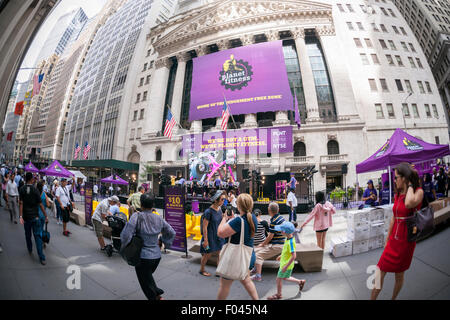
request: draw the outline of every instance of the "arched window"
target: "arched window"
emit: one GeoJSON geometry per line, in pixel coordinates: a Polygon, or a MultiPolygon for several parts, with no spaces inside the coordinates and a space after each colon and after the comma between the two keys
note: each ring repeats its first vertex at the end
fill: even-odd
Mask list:
{"type": "Polygon", "coordinates": [[[158,149],[156,152],[156,161],[161,161],[162,157],[162,153],[161,149],[158,149]]]}
{"type": "Polygon", "coordinates": [[[306,156],[306,148],[304,143],[300,141],[294,144],[294,155],[295,157],[299,157],[306,156]]]}
{"type": "Polygon", "coordinates": [[[339,146],[338,142],[334,140],[330,140],[327,145],[328,155],[336,155],[340,154],[339,150],[339,146]]]}

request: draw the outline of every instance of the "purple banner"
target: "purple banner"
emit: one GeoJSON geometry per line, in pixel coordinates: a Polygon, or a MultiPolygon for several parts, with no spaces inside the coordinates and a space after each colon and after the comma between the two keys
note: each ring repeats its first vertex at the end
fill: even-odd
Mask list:
{"type": "Polygon", "coordinates": [[[185,156],[192,152],[196,153],[223,150],[229,150],[236,149],[237,154],[265,154],[269,153],[273,154],[293,152],[293,134],[291,125],[286,127],[270,128],[260,128],[244,130],[231,130],[215,132],[209,132],[198,134],[184,135],[182,143],[182,155],[185,156]]]}
{"type": "Polygon", "coordinates": [[[187,255],[186,225],[184,205],[184,198],[183,189],[179,186],[167,186],[165,190],[165,219],[172,227],[175,231],[176,235],[170,250],[185,252],[187,255]]]}
{"type": "Polygon", "coordinates": [[[225,96],[232,115],[234,115],[293,109],[293,99],[289,84],[281,40],[251,45],[243,47],[239,47],[210,54],[193,59],[193,70],[189,121],[221,116],[225,96]]]}
{"type": "Polygon", "coordinates": [[[85,221],[87,225],[92,225],[91,220],[92,212],[93,204],[92,206],[93,187],[92,183],[90,183],[86,182],[84,188],[85,188],[84,192],[85,202],[85,221]]]}

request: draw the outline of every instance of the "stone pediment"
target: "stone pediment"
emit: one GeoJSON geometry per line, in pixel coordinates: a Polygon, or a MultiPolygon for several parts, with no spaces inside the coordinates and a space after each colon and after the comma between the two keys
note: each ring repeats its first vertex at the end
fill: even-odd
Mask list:
{"type": "MultiPolygon", "coordinates": [[[[206,10],[198,11],[197,16],[183,21],[180,25],[158,40],[154,45],[156,51],[160,52],[179,43],[184,43],[191,39],[200,38],[208,34],[250,23],[267,22],[285,17],[286,18],[304,17],[319,18],[328,17],[329,24],[332,24],[332,5],[312,1],[292,0],[279,1],[271,0],[249,0],[245,1],[241,0],[227,0],[222,2],[219,1],[214,7],[206,6],[206,10]]],[[[165,25],[160,25],[159,30],[165,25]]]]}

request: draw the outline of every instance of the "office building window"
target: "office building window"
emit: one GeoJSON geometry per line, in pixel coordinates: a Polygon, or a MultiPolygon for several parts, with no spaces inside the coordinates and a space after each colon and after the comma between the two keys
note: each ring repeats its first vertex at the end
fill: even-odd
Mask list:
{"type": "Polygon", "coordinates": [[[435,118],[439,118],[439,116],[437,108],[438,107],[434,104],[432,104],[433,111],[435,118]]]}
{"type": "Polygon", "coordinates": [[[423,66],[419,58],[416,58],[417,66],[418,64],[419,68],[422,68],[423,70],[423,66]]]}
{"type": "Polygon", "coordinates": [[[403,116],[406,117],[410,117],[409,107],[407,103],[403,103],[405,104],[402,104],[402,108],[403,116]]]}
{"type": "Polygon", "coordinates": [[[388,40],[388,42],[390,46],[391,50],[392,50],[396,51],[397,49],[394,42],[392,40],[388,40]]]}
{"type": "Polygon", "coordinates": [[[377,92],[377,87],[375,79],[368,79],[370,88],[372,92],[377,92]]]}
{"type": "Polygon", "coordinates": [[[375,104],[376,113],[377,119],[381,119],[384,118],[383,110],[382,109],[382,105],[380,104],[375,104]]]}
{"type": "Polygon", "coordinates": [[[424,86],[423,85],[422,81],[417,81],[419,89],[421,94],[425,94],[424,86]]]}
{"type": "Polygon", "coordinates": [[[413,93],[413,90],[411,84],[409,80],[405,80],[404,79],[407,90],[407,92],[409,92],[413,93]]]}
{"type": "Polygon", "coordinates": [[[380,62],[376,54],[371,54],[372,60],[374,64],[380,64],[380,62]]]}
{"type": "Polygon", "coordinates": [[[135,129],[131,129],[130,132],[130,138],[128,139],[133,140],[134,140],[135,136],[135,129]]]}
{"type": "Polygon", "coordinates": [[[392,17],[396,17],[396,16],[393,11],[393,10],[388,8],[388,10],[390,14],[392,17]]]}
{"type": "Polygon", "coordinates": [[[137,94],[136,103],[140,102],[140,100],[141,94],[139,93],[137,94]]]}
{"type": "Polygon", "coordinates": [[[371,24],[373,31],[378,32],[379,32],[379,30],[376,25],[375,23],[371,23],[371,24]]]}
{"type": "Polygon", "coordinates": [[[361,42],[359,38],[354,38],[355,45],[359,48],[362,48],[363,47],[361,42]]]}
{"type": "Polygon", "coordinates": [[[383,49],[388,49],[386,43],[383,39],[379,39],[380,44],[383,49]]]}
{"type": "Polygon", "coordinates": [[[138,128],[137,131],[136,139],[141,139],[142,132],[142,128],[138,128]]]}
{"type": "Polygon", "coordinates": [[[408,59],[412,68],[416,68],[416,66],[414,62],[414,59],[412,57],[408,57],[408,59]]]}
{"type": "Polygon", "coordinates": [[[345,12],[345,11],[342,5],[343,4],[337,4],[338,9],[339,7],[340,12],[346,13],[345,12]]]}
{"type": "Polygon", "coordinates": [[[393,59],[391,55],[386,55],[387,60],[389,65],[395,66],[395,64],[393,59]]]}
{"type": "Polygon", "coordinates": [[[430,84],[428,81],[425,81],[425,83],[428,93],[432,94],[432,92],[430,84]]]}
{"type": "Polygon", "coordinates": [[[354,12],[353,8],[352,8],[351,4],[346,4],[347,8],[348,8],[349,12],[354,12]]]}
{"type": "Polygon", "coordinates": [[[141,78],[140,81],[139,87],[141,87],[142,86],[144,82],[144,78],[141,78]]]}
{"type": "Polygon", "coordinates": [[[382,87],[383,92],[389,92],[388,86],[386,80],[387,79],[380,79],[381,89],[382,87]]]}
{"type": "Polygon", "coordinates": [[[392,26],[393,29],[396,34],[400,34],[396,26],[392,26]]]}
{"type": "Polygon", "coordinates": [[[141,109],[140,112],[139,120],[140,120],[144,119],[144,115],[145,109],[141,109]]]}
{"type": "Polygon", "coordinates": [[[384,24],[380,24],[380,27],[383,32],[388,33],[388,31],[384,24]]]}
{"type": "Polygon", "coordinates": [[[146,90],[143,94],[143,96],[142,101],[146,101],[147,99],[147,92],[146,90]]]}
{"type": "Polygon", "coordinates": [[[399,92],[403,92],[404,90],[400,79],[395,79],[396,84],[398,91],[399,92]]]}
{"type": "Polygon", "coordinates": [[[419,118],[420,116],[419,117],[419,112],[417,106],[417,104],[412,104],[412,107],[414,118],[419,118]]]}
{"type": "Polygon", "coordinates": [[[354,30],[354,28],[352,24],[352,22],[346,22],[347,26],[349,30],[354,30]]]}
{"type": "Polygon", "coordinates": [[[429,118],[431,118],[431,113],[430,108],[428,104],[425,104],[426,117],[427,116],[429,118]]]}
{"type": "Polygon", "coordinates": [[[361,22],[357,22],[358,29],[361,31],[364,31],[365,30],[362,23],[361,22]]]}
{"type": "Polygon", "coordinates": [[[365,40],[366,45],[368,48],[372,48],[373,46],[371,40],[368,38],[363,39],[365,40]]]}
{"type": "Polygon", "coordinates": [[[369,65],[369,61],[366,54],[362,53],[360,55],[362,62],[363,65],[369,65]]]}
{"type": "Polygon", "coordinates": [[[393,109],[393,104],[389,103],[387,105],[386,103],[389,118],[395,118],[394,107],[393,109]]]}
{"type": "Polygon", "coordinates": [[[404,66],[400,56],[396,55],[395,57],[397,61],[398,66],[402,67],[404,66]]]}

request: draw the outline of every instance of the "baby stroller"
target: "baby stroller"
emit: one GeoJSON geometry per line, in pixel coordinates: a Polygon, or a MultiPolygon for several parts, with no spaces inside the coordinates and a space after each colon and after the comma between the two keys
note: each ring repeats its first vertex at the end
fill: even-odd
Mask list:
{"type": "Polygon", "coordinates": [[[120,235],[127,222],[127,218],[125,214],[121,212],[118,212],[111,216],[107,216],[106,219],[110,228],[112,229],[111,236],[113,243],[105,246],[105,251],[108,257],[111,257],[114,251],[118,252],[121,247],[121,242],[120,235]]]}

